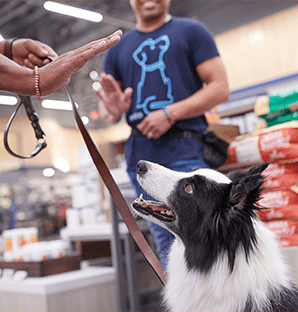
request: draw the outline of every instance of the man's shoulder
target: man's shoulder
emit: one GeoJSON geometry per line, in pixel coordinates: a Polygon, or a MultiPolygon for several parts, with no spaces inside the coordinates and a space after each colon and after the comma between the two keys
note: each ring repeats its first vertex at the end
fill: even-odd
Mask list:
{"type": "Polygon", "coordinates": [[[173,17],[172,20],[173,24],[181,27],[182,26],[189,27],[202,28],[206,28],[206,25],[203,23],[197,20],[184,17],[173,17]]]}

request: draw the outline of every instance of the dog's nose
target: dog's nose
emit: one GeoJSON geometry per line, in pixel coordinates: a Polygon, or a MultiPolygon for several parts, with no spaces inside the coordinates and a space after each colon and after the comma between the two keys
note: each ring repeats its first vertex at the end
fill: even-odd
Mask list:
{"type": "Polygon", "coordinates": [[[141,160],[141,161],[138,162],[137,167],[137,174],[142,175],[146,173],[148,169],[148,167],[146,162],[141,160]]]}

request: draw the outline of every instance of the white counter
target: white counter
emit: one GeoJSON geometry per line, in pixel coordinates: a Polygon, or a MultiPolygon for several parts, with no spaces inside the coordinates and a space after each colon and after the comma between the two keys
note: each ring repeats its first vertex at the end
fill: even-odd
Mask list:
{"type": "Polygon", "coordinates": [[[0,311],[50,311],[69,312],[74,311],[79,312],[94,311],[115,311],[115,291],[114,287],[115,273],[115,269],[111,267],[92,267],[82,270],[78,270],[39,278],[35,277],[29,277],[22,281],[7,281],[0,278],[0,311]]]}

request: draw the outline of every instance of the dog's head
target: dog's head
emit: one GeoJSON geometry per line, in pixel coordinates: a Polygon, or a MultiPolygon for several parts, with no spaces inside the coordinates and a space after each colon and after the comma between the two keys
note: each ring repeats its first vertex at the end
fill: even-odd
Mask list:
{"type": "MultiPolygon", "coordinates": [[[[166,228],[182,240],[186,248],[201,253],[200,258],[213,256],[213,262],[221,251],[227,251],[229,255],[229,262],[232,270],[234,264],[235,254],[239,247],[243,248],[247,256],[256,239],[253,224],[253,219],[256,215],[255,211],[259,209],[257,204],[264,178],[262,172],[267,168],[268,163],[253,167],[248,170],[233,172],[226,176],[219,172],[209,169],[198,169],[188,173],[176,172],[150,162],[140,161],[137,168],[137,178],[142,188],[157,201],[147,201],[142,198],[136,199],[133,204],[135,211],[142,217],[166,228]]],[[[200,270],[207,271],[211,265],[207,259],[201,259],[200,270]]],[[[189,258],[189,267],[193,266],[189,258]]],[[[187,255],[193,257],[188,250],[187,255]]]]}

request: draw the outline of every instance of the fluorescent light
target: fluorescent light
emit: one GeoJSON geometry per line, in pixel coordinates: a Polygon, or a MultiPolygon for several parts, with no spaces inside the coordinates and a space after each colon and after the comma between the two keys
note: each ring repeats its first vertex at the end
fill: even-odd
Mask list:
{"type": "Polygon", "coordinates": [[[0,95],[0,105],[15,105],[19,102],[18,101],[17,97],[13,96],[10,96],[0,95]]]}
{"type": "Polygon", "coordinates": [[[81,119],[84,125],[87,125],[89,122],[89,118],[86,116],[82,116],[81,119]]]}
{"type": "MultiPolygon", "coordinates": [[[[41,104],[42,106],[43,107],[47,109],[54,109],[63,110],[67,110],[71,111],[72,109],[72,104],[68,101],[50,100],[43,100],[41,104]]],[[[78,107],[78,105],[76,102],[76,107],[78,107]]]]}
{"type": "Polygon", "coordinates": [[[63,157],[59,157],[55,160],[54,165],[55,167],[65,173],[66,173],[70,170],[70,166],[67,160],[63,157]]]}
{"type": "Polygon", "coordinates": [[[89,77],[94,81],[97,81],[99,79],[99,75],[98,75],[97,71],[94,70],[89,73],[89,77]]]}
{"type": "Polygon", "coordinates": [[[54,176],[55,172],[56,171],[52,168],[45,168],[43,171],[43,175],[46,177],[50,177],[54,176]]]}
{"type": "Polygon", "coordinates": [[[92,83],[92,88],[97,91],[101,91],[102,89],[102,88],[101,84],[97,81],[92,83]]]}
{"type": "Polygon", "coordinates": [[[71,16],[95,22],[101,22],[103,18],[103,16],[99,13],[86,10],[66,5],[50,1],[46,1],[44,4],[44,7],[46,10],[54,12],[71,16]]]}

